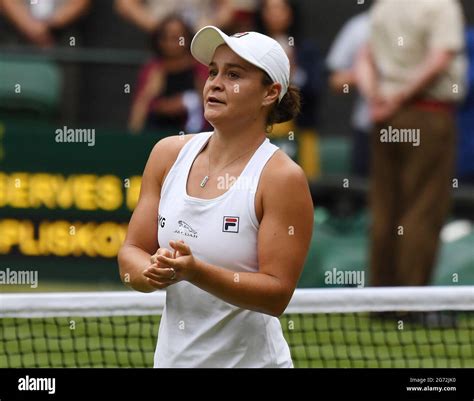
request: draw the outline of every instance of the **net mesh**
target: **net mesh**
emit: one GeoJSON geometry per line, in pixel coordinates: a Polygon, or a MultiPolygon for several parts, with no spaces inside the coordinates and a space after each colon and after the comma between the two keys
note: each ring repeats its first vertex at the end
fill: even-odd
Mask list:
{"type": "MultiPolygon", "coordinates": [[[[361,289],[331,289],[297,290],[286,312],[280,318],[284,334],[289,344],[295,367],[436,367],[474,367],[474,287],[438,288],[411,288],[361,289]]],[[[0,296],[0,367],[151,367],[160,318],[164,303],[164,293],[146,294],[119,292],[118,293],[12,294],[0,296]]]]}

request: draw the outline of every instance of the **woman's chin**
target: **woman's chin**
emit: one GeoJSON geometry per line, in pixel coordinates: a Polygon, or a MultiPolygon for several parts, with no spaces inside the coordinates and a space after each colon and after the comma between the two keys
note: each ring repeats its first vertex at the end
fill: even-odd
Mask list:
{"type": "Polygon", "coordinates": [[[215,111],[216,110],[205,110],[204,114],[204,118],[212,125],[213,125],[222,121],[223,119],[223,113],[215,111]]]}

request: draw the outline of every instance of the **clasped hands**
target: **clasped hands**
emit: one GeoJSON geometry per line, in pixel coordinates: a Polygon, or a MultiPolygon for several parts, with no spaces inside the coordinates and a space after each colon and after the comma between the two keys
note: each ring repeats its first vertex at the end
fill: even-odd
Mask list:
{"type": "Polygon", "coordinates": [[[379,95],[374,96],[368,99],[369,101],[370,112],[371,118],[374,123],[381,123],[385,122],[394,116],[400,109],[407,99],[405,93],[401,92],[396,94],[389,97],[383,97],[379,95]]]}
{"type": "Polygon", "coordinates": [[[164,289],[169,286],[183,280],[190,281],[195,273],[197,263],[190,249],[189,245],[185,244],[183,240],[169,242],[172,251],[167,248],[160,247],[150,259],[150,265],[143,272],[144,277],[149,285],[157,289],[164,289]]]}

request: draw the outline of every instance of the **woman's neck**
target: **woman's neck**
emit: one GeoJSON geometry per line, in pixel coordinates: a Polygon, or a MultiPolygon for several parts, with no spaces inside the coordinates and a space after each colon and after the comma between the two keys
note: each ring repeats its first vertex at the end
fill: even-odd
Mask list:
{"type": "Polygon", "coordinates": [[[249,158],[253,153],[262,143],[266,138],[265,130],[242,130],[238,131],[228,130],[224,130],[216,128],[213,134],[208,147],[212,155],[213,163],[220,165],[224,165],[228,162],[249,150],[249,158]]]}

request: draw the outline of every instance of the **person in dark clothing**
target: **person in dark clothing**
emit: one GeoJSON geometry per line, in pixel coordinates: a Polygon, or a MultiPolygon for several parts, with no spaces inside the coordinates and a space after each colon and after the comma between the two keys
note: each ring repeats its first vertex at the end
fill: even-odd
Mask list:
{"type": "Polygon", "coordinates": [[[202,102],[200,94],[207,76],[207,70],[193,59],[189,51],[189,46],[192,33],[180,16],[172,15],[165,19],[152,36],[152,46],[156,56],[144,66],[139,75],[136,93],[129,121],[129,128],[132,133],[138,133],[144,130],[149,131],[157,130],[161,132],[168,131],[172,133],[183,131],[194,131],[202,129],[204,122],[202,108],[202,102]]]}

